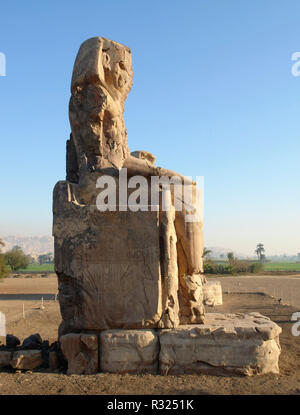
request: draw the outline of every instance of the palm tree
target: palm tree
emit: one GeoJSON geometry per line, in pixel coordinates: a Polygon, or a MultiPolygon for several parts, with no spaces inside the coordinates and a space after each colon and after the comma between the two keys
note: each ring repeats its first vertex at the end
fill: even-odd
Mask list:
{"type": "Polygon", "coordinates": [[[233,252],[229,252],[228,251],[227,256],[229,263],[230,261],[234,261],[234,253],[233,252]]]}
{"type": "Polygon", "coordinates": [[[212,252],[213,251],[205,247],[204,248],[202,257],[205,258],[208,256],[209,256],[210,252],[211,254],[212,252]]]}
{"type": "Polygon", "coordinates": [[[258,243],[255,251],[256,255],[257,253],[258,259],[261,263],[265,258],[265,254],[264,256],[265,249],[263,244],[262,243],[258,243]]]}

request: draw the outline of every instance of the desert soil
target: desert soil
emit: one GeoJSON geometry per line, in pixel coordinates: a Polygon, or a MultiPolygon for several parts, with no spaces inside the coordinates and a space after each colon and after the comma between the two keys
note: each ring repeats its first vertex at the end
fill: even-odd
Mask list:
{"type": "MultiPolygon", "coordinates": [[[[294,291],[293,301],[296,306],[285,304],[278,305],[278,294],[284,299],[283,303],[288,303],[282,292],[271,293],[275,283],[268,277],[253,281],[253,277],[227,277],[220,278],[224,292],[223,297],[224,305],[206,308],[206,312],[247,312],[258,311],[269,317],[283,328],[283,332],[280,338],[282,349],[280,360],[280,374],[251,377],[223,377],[200,375],[169,376],[165,377],[157,375],[117,375],[100,373],[96,375],[88,376],[67,375],[47,370],[38,370],[32,373],[13,373],[9,371],[0,371],[0,395],[11,394],[125,394],[244,394],[300,394],[300,337],[293,337],[291,331],[292,324],[291,315],[296,311],[300,311],[300,304],[297,299],[298,295],[295,290],[300,294],[300,278],[296,282],[281,276],[275,284],[279,291],[285,288],[287,293],[294,291]],[[259,294],[254,291],[263,293],[262,288],[270,295],[259,294]],[[270,297],[274,294],[275,298],[270,297]]],[[[32,278],[9,278],[0,283],[0,311],[5,313],[7,321],[7,332],[16,335],[22,340],[30,334],[39,332],[44,340],[54,341],[57,337],[57,329],[60,322],[59,306],[54,296],[57,291],[57,284],[55,276],[44,278],[36,275],[32,278]],[[41,297],[43,297],[45,309],[41,308],[41,297]],[[23,303],[25,311],[25,318],[23,318],[23,303]]],[[[0,341],[5,339],[0,337],[0,341]]]]}
{"type": "Polygon", "coordinates": [[[281,298],[282,302],[294,306],[300,310],[300,277],[299,273],[294,275],[272,276],[255,276],[223,277],[219,278],[216,276],[212,277],[208,277],[208,279],[217,279],[221,281],[223,292],[236,293],[240,293],[259,292],[267,294],[274,297],[277,300],[281,298]]]}

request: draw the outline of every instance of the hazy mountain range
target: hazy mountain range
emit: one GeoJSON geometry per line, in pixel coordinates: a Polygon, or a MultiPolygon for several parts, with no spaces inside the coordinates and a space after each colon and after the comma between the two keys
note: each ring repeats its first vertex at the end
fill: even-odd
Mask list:
{"type": "Polygon", "coordinates": [[[209,255],[209,257],[216,259],[227,259],[227,253],[229,252],[233,252],[235,257],[238,258],[242,259],[249,258],[253,259],[255,257],[253,256],[244,254],[233,250],[228,248],[218,247],[205,247],[211,251],[211,252],[209,255]]]}
{"type": "MultiPolygon", "coordinates": [[[[227,258],[227,253],[232,251],[233,252],[235,257],[239,259],[242,259],[257,260],[257,258],[256,254],[250,255],[244,254],[227,248],[217,247],[208,247],[206,248],[212,251],[209,255],[208,257],[213,259],[220,260],[226,260],[227,258]]],[[[270,255],[266,254],[266,258],[268,261],[277,262],[295,262],[300,261],[300,254],[290,255],[283,254],[279,255],[270,255]]]]}
{"type": "MultiPolygon", "coordinates": [[[[37,236],[27,237],[19,235],[10,235],[10,236],[1,237],[5,243],[4,252],[11,249],[13,246],[17,245],[21,247],[23,251],[27,254],[35,255],[49,253],[49,252],[54,253],[54,238],[51,236],[37,236]]],[[[231,250],[219,247],[207,247],[213,252],[209,255],[213,258],[219,259],[226,258],[228,252],[231,250]]],[[[244,258],[247,256],[241,253],[234,252],[235,256],[240,258],[244,258]]]]}
{"type": "Polygon", "coordinates": [[[3,252],[9,250],[14,246],[20,246],[25,253],[32,255],[37,255],[49,253],[54,253],[54,238],[51,236],[37,236],[27,237],[16,235],[11,235],[9,236],[1,237],[5,244],[5,247],[3,248],[3,252]]]}
{"type": "MultiPolygon", "coordinates": [[[[54,252],[54,238],[51,236],[37,236],[27,237],[19,235],[12,235],[3,237],[2,238],[5,243],[5,247],[1,250],[4,252],[11,249],[13,246],[17,245],[21,247],[23,251],[27,254],[34,255],[39,255],[54,252]]],[[[207,247],[207,249],[211,250],[209,257],[215,259],[227,259],[227,252],[233,251],[236,258],[244,259],[246,258],[253,259],[257,259],[256,255],[248,255],[232,250],[228,248],[218,247],[207,247]]],[[[271,256],[267,255],[267,259],[274,261],[299,261],[299,257],[293,256],[288,256],[284,255],[271,256]]]]}

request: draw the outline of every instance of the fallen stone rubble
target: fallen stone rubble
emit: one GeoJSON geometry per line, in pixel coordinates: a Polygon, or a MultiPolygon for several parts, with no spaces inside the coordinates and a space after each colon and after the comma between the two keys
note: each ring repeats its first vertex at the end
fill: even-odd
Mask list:
{"type": "Polygon", "coordinates": [[[66,368],[67,362],[63,356],[58,342],[55,342],[50,345],[48,340],[43,341],[40,335],[38,333],[31,335],[24,340],[22,344],[16,336],[9,334],[6,337],[6,345],[0,345],[0,369],[5,368],[12,368],[16,370],[31,370],[41,368],[62,369],[66,368]]]}

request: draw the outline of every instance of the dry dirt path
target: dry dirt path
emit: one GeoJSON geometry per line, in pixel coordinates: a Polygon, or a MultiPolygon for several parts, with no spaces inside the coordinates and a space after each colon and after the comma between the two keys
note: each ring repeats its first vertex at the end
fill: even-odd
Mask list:
{"type": "MultiPolygon", "coordinates": [[[[58,301],[55,301],[55,295],[58,291],[57,284],[57,278],[55,274],[48,274],[45,279],[39,275],[35,275],[30,278],[23,276],[16,278],[6,278],[0,281],[0,312],[5,315],[6,325],[6,333],[10,333],[16,335],[22,341],[31,334],[35,333],[39,333],[43,339],[48,339],[51,343],[57,339],[57,332],[58,326],[61,320],[58,301]]],[[[5,336],[0,332],[0,342],[5,343],[5,336]]]]}
{"type": "Polygon", "coordinates": [[[221,281],[222,289],[223,293],[230,295],[230,293],[253,293],[255,292],[268,294],[276,299],[282,299],[282,303],[293,306],[300,310],[300,275],[286,276],[288,275],[274,276],[270,276],[262,275],[264,276],[219,277],[207,278],[210,279],[215,279],[221,281]]]}
{"type": "Polygon", "coordinates": [[[54,294],[58,291],[57,278],[55,274],[50,274],[45,279],[39,275],[30,277],[24,276],[17,278],[10,277],[0,280],[0,296],[6,295],[27,294],[34,294],[39,295],[54,294]]]}
{"type": "MultiPolygon", "coordinates": [[[[109,395],[132,394],[174,394],[178,395],[189,394],[269,394],[295,394],[300,395],[300,337],[293,337],[291,333],[291,323],[290,318],[295,309],[289,306],[278,307],[273,299],[266,295],[248,294],[233,294],[224,296],[224,305],[208,308],[206,312],[230,312],[228,313],[258,311],[268,316],[283,328],[283,332],[280,337],[282,352],[280,358],[280,374],[248,377],[224,377],[201,375],[164,376],[154,375],[121,375],[100,373],[96,375],[67,375],[42,369],[29,373],[12,373],[12,371],[0,371],[0,395],[13,394],[70,394],[104,394],[109,395]]],[[[59,322],[59,317],[53,301],[53,305],[46,306],[46,312],[39,312],[33,313],[31,318],[24,321],[16,322],[16,326],[11,326],[12,332],[18,335],[40,331],[40,329],[46,329],[54,334],[59,322]],[[29,326],[24,327],[24,323],[29,326]]]]}

